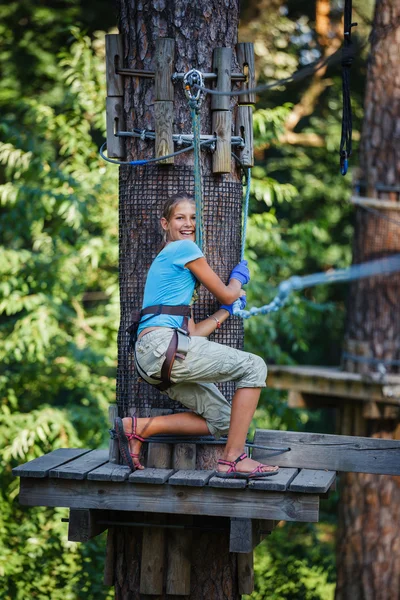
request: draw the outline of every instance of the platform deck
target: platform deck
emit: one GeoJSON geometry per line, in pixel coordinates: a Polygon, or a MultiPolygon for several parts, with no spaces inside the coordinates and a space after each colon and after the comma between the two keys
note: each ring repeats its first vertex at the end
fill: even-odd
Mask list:
{"type": "Polygon", "coordinates": [[[223,479],[215,476],[215,471],[160,469],[150,468],[132,473],[124,466],[108,462],[108,453],[104,450],[87,450],[61,449],[15,468],[13,474],[20,477],[20,503],[29,506],[60,506],[76,509],[100,509],[124,511],[144,511],[152,513],[162,513],[219,516],[242,518],[314,522],[318,521],[320,495],[326,493],[334,484],[336,475],[335,471],[281,468],[279,473],[261,480],[223,479]]]}

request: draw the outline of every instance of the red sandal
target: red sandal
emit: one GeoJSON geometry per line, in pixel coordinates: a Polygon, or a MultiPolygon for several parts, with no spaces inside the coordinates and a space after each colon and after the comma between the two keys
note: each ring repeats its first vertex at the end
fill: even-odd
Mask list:
{"type": "Polygon", "coordinates": [[[249,480],[250,479],[260,478],[274,475],[278,473],[279,469],[272,471],[262,471],[262,468],[267,465],[260,464],[254,469],[250,472],[241,472],[236,470],[236,465],[240,462],[248,458],[247,454],[243,452],[238,458],[233,461],[228,461],[221,459],[217,460],[219,465],[228,465],[229,467],[228,471],[224,472],[217,472],[215,476],[222,478],[237,478],[249,480]]]}
{"type": "Polygon", "coordinates": [[[142,466],[139,461],[136,465],[132,459],[139,459],[139,454],[133,453],[130,452],[129,443],[133,438],[145,443],[145,439],[136,433],[137,425],[137,417],[131,417],[132,421],[132,433],[126,433],[124,430],[122,419],[117,417],[114,422],[114,426],[119,445],[120,452],[124,463],[130,468],[132,472],[142,466]]]}

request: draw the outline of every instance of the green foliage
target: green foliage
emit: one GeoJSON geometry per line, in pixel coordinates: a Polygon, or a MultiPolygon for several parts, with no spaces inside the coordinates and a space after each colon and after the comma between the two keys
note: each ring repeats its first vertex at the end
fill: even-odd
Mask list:
{"type": "MultiPolygon", "coordinates": [[[[100,447],[106,443],[108,404],[115,402],[116,337],[119,315],[117,266],[118,260],[117,173],[102,162],[98,155],[97,142],[103,138],[105,128],[103,103],[105,94],[104,33],[95,33],[92,39],[71,27],[69,48],[54,56],[54,36],[49,35],[37,59],[35,74],[44,85],[32,95],[35,81],[26,81],[15,95],[6,94],[6,86],[0,85],[1,122],[0,167],[0,236],[3,245],[0,254],[0,400],[0,468],[2,477],[0,539],[0,596],[11,600],[78,598],[110,598],[112,594],[102,586],[101,577],[104,554],[104,538],[80,546],[67,541],[67,525],[59,521],[68,511],[37,508],[26,510],[18,505],[18,480],[11,475],[12,467],[60,447],[100,447]]],[[[52,13],[43,8],[32,13],[49,27],[52,13]]],[[[16,14],[19,8],[13,3],[3,13],[16,14]]],[[[31,39],[26,30],[24,40],[31,39]]],[[[26,52],[35,52],[30,45],[26,52]]]]}
{"type": "Polygon", "coordinates": [[[335,587],[334,568],[332,557],[332,541],[329,543],[320,538],[322,532],[330,529],[326,526],[318,526],[286,523],[283,527],[279,527],[256,549],[255,560],[255,591],[244,598],[251,600],[333,600],[335,587]]]}

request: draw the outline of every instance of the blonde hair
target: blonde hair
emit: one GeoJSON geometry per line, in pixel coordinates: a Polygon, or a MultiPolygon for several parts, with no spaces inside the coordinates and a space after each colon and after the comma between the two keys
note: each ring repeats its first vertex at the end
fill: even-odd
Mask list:
{"type": "MultiPolygon", "coordinates": [[[[194,198],[189,194],[183,191],[175,194],[168,199],[165,203],[163,208],[162,217],[165,218],[168,223],[172,217],[175,209],[178,204],[184,201],[187,201],[195,204],[194,198]]],[[[163,229],[163,248],[167,242],[167,231],[163,229]]]]}

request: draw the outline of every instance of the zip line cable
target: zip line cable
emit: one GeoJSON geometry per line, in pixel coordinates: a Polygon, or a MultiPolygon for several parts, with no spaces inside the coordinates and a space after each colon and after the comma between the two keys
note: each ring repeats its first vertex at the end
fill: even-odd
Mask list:
{"type": "Polygon", "coordinates": [[[233,314],[245,319],[261,314],[265,315],[278,310],[286,303],[289,297],[292,292],[301,290],[318,285],[352,281],[380,275],[388,275],[400,271],[400,254],[396,254],[390,257],[367,262],[352,266],[346,269],[340,269],[303,276],[293,276],[279,285],[277,294],[273,300],[269,304],[259,307],[254,307],[249,310],[234,310],[233,314]]]}
{"type": "MultiPolygon", "coordinates": [[[[287,77],[267,84],[262,84],[252,88],[233,91],[220,91],[195,84],[194,87],[204,93],[219,96],[228,96],[232,97],[244,95],[251,93],[259,93],[295,82],[300,81],[313,74],[322,68],[328,66],[332,66],[341,62],[343,58],[342,49],[339,49],[331,55],[322,59],[320,58],[315,61],[296,71],[287,77]]],[[[360,50],[366,45],[366,41],[364,44],[358,44],[358,50],[360,50]]]]}

